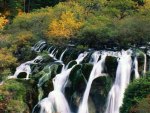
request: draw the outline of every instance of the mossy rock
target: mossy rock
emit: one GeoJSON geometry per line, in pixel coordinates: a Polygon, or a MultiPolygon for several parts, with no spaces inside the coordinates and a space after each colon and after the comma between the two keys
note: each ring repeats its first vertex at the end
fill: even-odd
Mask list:
{"type": "Polygon", "coordinates": [[[107,55],[105,64],[106,68],[106,72],[114,79],[115,79],[116,73],[118,62],[117,63],[117,58],[109,56],[108,57],[107,55]]]}
{"type": "Polygon", "coordinates": [[[89,77],[93,67],[93,65],[88,63],[84,63],[82,66],[82,72],[87,81],[88,81],[89,77]]]}
{"type": "Polygon", "coordinates": [[[36,100],[37,97],[35,91],[36,93],[36,89],[32,86],[34,85],[34,81],[30,80],[29,81],[19,80],[8,80],[6,81],[5,81],[3,85],[0,86],[0,112],[5,113],[29,113],[33,107],[36,102],[37,98],[36,100]]]}
{"type": "Polygon", "coordinates": [[[99,77],[93,81],[91,89],[90,94],[95,105],[96,109],[97,112],[102,113],[104,112],[106,103],[107,101],[108,94],[111,88],[112,84],[112,78],[109,76],[102,76],[100,77],[99,77]]]}

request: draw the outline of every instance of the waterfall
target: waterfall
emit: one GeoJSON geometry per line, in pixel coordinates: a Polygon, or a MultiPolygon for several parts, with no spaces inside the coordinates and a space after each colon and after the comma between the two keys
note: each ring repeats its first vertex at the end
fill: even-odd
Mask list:
{"type": "Polygon", "coordinates": [[[46,42],[42,40],[38,42],[30,49],[33,50],[37,52],[41,52],[44,47],[46,46],[46,42]]]}
{"type": "Polygon", "coordinates": [[[45,43],[41,45],[40,48],[35,52],[41,52],[44,48],[45,46],[46,48],[46,44],[45,43]]]}
{"type": "MultiPolygon", "coordinates": [[[[76,64],[74,64],[71,68],[67,69],[62,69],[61,73],[56,75],[53,79],[53,82],[54,90],[49,93],[48,97],[45,98],[38,103],[35,107],[39,105],[41,108],[40,113],[71,113],[71,111],[69,107],[68,103],[64,95],[65,88],[67,83],[68,83],[68,78],[72,69],[74,68],[76,64]]],[[[87,52],[83,52],[85,53],[81,53],[76,60],[77,64],[83,61],[84,57],[85,58],[87,54],[87,52]]],[[[33,112],[34,113],[35,109],[34,107],[33,112]]],[[[64,54],[64,53],[65,52],[61,53],[64,54]]],[[[67,66],[69,64],[68,62],[67,66]]]]}
{"type": "Polygon", "coordinates": [[[57,60],[56,55],[58,51],[57,52],[56,48],[54,48],[51,53],[48,54],[49,56],[55,60],[57,60]]]}
{"type": "Polygon", "coordinates": [[[65,64],[63,62],[63,57],[65,53],[67,50],[68,49],[65,49],[60,56],[59,60],[58,60],[54,62],[58,62],[61,63],[63,67],[62,68],[62,72],[64,70],[65,66],[65,64]]]}
{"type": "MultiPolygon", "coordinates": [[[[48,70],[48,73],[43,72],[44,75],[39,79],[37,86],[38,86],[38,90],[39,94],[38,99],[40,101],[42,99],[43,95],[42,85],[47,81],[50,79],[51,79],[52,70],[55,68],[56,68],[56,64],[52,64],[49,66],[47,66],[43,69],[48,68],[49,72],[48,70]]],[[[68,49],[65,49],[60,56],[59,60],[55,61],[55,62],[59,62],[63,65],[62,70],[64,69],[64,65],[62,59],[64,55],[67,50],[68,49]]],[[[52,49],[50,46],[49,50],[51,48],[52,49]]],[[[55,53],[56,53],[56,52],[55,51],[55,53]]]]}
{"type": "Polygon", "coordinates": [[[52,46],[48,48],[48,52],[50,53],[53,47],[54,46],[52,46]]]}
{"type": "Polygon", "coordinates": [[[85,53],[80,53],[78,57],[75,61],[77,62],[77,64],[81,63],[86,56],[87,56],[88,52],[83,52],[85,53]]]}
{"type": "Polygon", "coordinates": [[[59,61],[62,62],[63,57],[65,53],[67,50],[68,49],[65,49],[60,56],[59,61]]]}
{"type": "Polygon", "coordinates": [[[65,86],[67,83],[68,78],[70,73],[74,66],[72,68],[62,71],[61,73],[56,75],[53,79],[53,82],[56,83],[52,85],[54,85],[54,89],[60,90],[60,91],[64,92],[65,88],[65,86]]]}
{"type": "MultiPolygon", "coordinates": [[[[39,80],[38,85],[38,87],[41,87],[46,80],[50,79],[49,76],[51,76],[51,69],[53,66],[53,64],[49,66],[48,67],[49,72],[45,74],[44,73],[44,77],[43,75],[39,80]]],[[[59,60],[55,61],[56,62],[60,62],[62,65],[63,63],[62,59],[64,55],[67,50],[68,49],[65,49],[60,56],[59,60]]],[[[54,49],[52,52],[53,55],[54,51],[54,49]]],[[[46,66],[45,68],[47,68],[46,66]]]]}
{"type": "MultiPolygon", "coordinates": [[[[74,66],[73,67],[68,69],[64,71],[59,74],[58,74],[53,78],[53,82],[54,90],[50,92],[47,98],[45,98],[38,103],[38,106],[39,104],[41,109],[40,113],[71,113],[67,100],[65,98],[63,93],[65,89],[65,85],[69,76],[70,73],[74,66]],[[53,111],[55,112],[52,112],[53,111]]],[[[34,109],[33,112],[34,113],[34,109]]]]}
{"type": "Polygon", "coordinates": [[[89,63],[93,64],[97,63],[98,59],[99,59],[100,53],[99,51],[95,51],[91,56],[91,58],[89,62],[89,63]]]}
{"type": "MultiPolygon", "coordinates": [[[[134,69],[136,79],[140,78],[140,76],[138,70],[138,54],[135,55],[133,62],[132,63],[131,55],[132,54],[130,50],[120,52],[118,51],[94,51],[89,61],[85,63],[86,60],[84,60],[86,56],[87,56],[89,52],[84,52],[79,54],[77,58],[75,60],[71,60],[70,62],[66,64],[63,60],[63,58],[68,49],[63,50],[61,54],[58,55],[59,50],[52,46],[48,48],[47,47],[48,54],[51,58],[53,62],[48,63],[48,62],[43,62],[47,65],[43,69],[43,67],[43,65],[37,68],[40,72],[37,74],[42,75],[38,82],[37,86],[38,86],[39,95],[38,97],[39,101],[35,107],[33,109],[32,113],[35,113],[37,108],[41,107],[38,110],[39,113],[71,113],[71,111],[68,103],[65,97],[65,89],[67,85],[69,82],[69,77],[70,73],[76,71],[72,78],[71,76],[70,78],[72,82],[73,85],[77,80],[77,84],[81,82],[82,82],[83,78],[79,77],[75,78],[74,76],[76,75],[83,76],[87,74],[81,71],[86,70],[89,74],[89,71],[92,68],[87,84],[87,85],[78,109],[78,113],[89,113],[88,103],[88,99],[90,94],[91,87],[94,80],[95,79],[102,76],[106,76],[108,74],[103,73],[104,71],[105,61],[107,56],[111,56],[117,58],[118,64],[116,72],[116,77],[111,89],[108,94],[106,108],[105,113],[119,113],[119,110],[123,102],[124,93],[130,81],[130,77],[132,69],[134,69]],[[42,88],[44,86],[45,89],[44,83],[49,82],[49,80],[52,80],[53,85],[54,89],[53,90],[49,92],[49,94],[46,98],[42,99],[44,94],[45,94],[42,88]],[[75,66],[82,63],[84,64],[78,67],[84,67],[79,70],[75,70],[80,68],[77,67],[74,69],[75,66]],[[52,78],[54,74],[55,74],[55,78],[52,78]],[[132,64],[134,65],[134,68],[132,68],[132,64]],[[62,66],[61,70],[58,70],[61,68],[58,68],[62,66]],[[92,67],[91,64],[93,65],[93,69],[92,67]],[[59,71],[60,73],[57,72],[59,71]]],[[[17,78],[18,76],[21,72],[25,72],[27,74],[25,79],[29,79],[29,75],[32,73],[31,66],[32,64],[36,65],[40,63],[42,60],[47,61],[50,59],[49,58],[45,60],[43,56],[38,56],[34,59],[26,62],[17,67],[15,72],[13,76],[9,76],[8,78],[17,78]]],[[[44,41],[39,41],[39,42],[35,44],[32,48],[35,52],[40,52],[46,47],[46,42],[44,41]]],[[[143,53],[144,59],[144,65],[143,74],[147,73],[146,72],[146,68],[147,60],[146,54],[143,53]]],[[[76,89],[76,86],[72,85],[73,87],[75,86],[75,88],[74,89],[71,87],[73,91],[69,94],[70,98],[72,98],[71,95],[77,92],[73,90],[76,89]]],[[[75,106],[75,110],[76,112],[76,107],[78,104],[80,95],[76,98],[78,98],[78,102],[75,102],[75,104],[72,108],[75,106]]],[[[105,93],[104,91],[104,94],[98,94],[102,97],[105,93]]],[[[98,102],[97,101],[93,100],[94,104],[98,102]]],[[[4,84],[0,81],[0,85],[4,84]]],[[[74,97],[72,100],[75,101],[74,97]]],[[[71,105],[74,104],[72,101],[71,105]]],[[[97,105],[95,105],[96,107],[97,109],[97,105]]],[[[78,90],[82,90],[82,87],[81,89],[78,90]]],[[[114,66],[113,69],[115,68],[114,66]]]]}
{"type": "Polygon", "coordinates": [[[104,67],[105,59],[107,55],[105,53],[101,55],[101,60],[98,61],[99,55],[100,55],[99,52],[94,52],[92,55],[93,63],[94,65],[89,78],[85,91],[83,97],[83,99],[79,107],[78,113],[89,113],[88,106],[88,99],[92,83],[94,79],[100,76],[102,76],[105,74],[102,74],[102,72],[104,69],[104,67]]]}
{"type": "Polygon", "coordinates": [[[147,62],[147,58],[145,53],[143,53],[144,57],[144,68],[143,73],[145,76],[146,70],[147,66],[146,68],[147,62]]]}
{"type": "MultiPolygon", "coordinates": [[[[53,77],[53,81],[55,81],[56,85],[54,84],[55,89],[58,89],[62,91],[63,93],[65,89],[65,85],[66,86],[68,82],[68,78],[71,71],[75,66],[74,64],[71,68],[68,69],[68,65],[71,63],[69,62],[64,69],[63,67],[61,73],[56,75],[54,79],[53,77]]],[[[86,52],[79,54],[78,58],[75,60],[77,63],[77,64],[81,63],[86,56],[87,56],[87,52],[86,52]]]]}
{"type": "Polygon", "coordinates": [[[134,67],[135,77],[137,80],[140,76],[138,70],[138,64],[137,57],[135,57],[134,60],[134,67]]]}
{"type": "Polygon", "coordinates": [[[42,61],[42,56],[37,56],[36,58],[30,61],[28,61],[24,63],[23,63],[19,66],[17,67],[15,72],[13,76],[8,76],[8,79],[13,78],[17,78],[17,77],[21,72],[25,72],[27,75],[25,79],[29,79],[29,75],[31,74],[31,70],[30,65],[33,64],[39,64],[35,62],[39,60],[40,61],[42,61]]]}
{"type": "MultiPolygon", "coordinates": [[[[75,61],[76,61],[77,64],[80,64],[88,54],[88,52],[82,52],[84,53],[80,53],[75,61]]],[[[72,62],[71,60],[65,67],[64,65],[64,70],[68,69],[68,67],[72,62]]],[[[73,61],[74,61],[74,60],[73,59],[73,61]]],[[[62,69],[62,71],[63,71],[63,70],[62,69]]]]}
{"type": "Polygon", "coordinates": [[[131,57],[131,53],[130,53],[127,51],[122,51],[122,53],[118,62],[118,65],[116,74],[116,78],[114,83],[108,95],[107,105],[105,113],[119,113],[119,109],[121,106],[123,102],[124,93],[126,88],[127,88],[128,85],[130,80],[131,70],[132,61],[131,57]]]}

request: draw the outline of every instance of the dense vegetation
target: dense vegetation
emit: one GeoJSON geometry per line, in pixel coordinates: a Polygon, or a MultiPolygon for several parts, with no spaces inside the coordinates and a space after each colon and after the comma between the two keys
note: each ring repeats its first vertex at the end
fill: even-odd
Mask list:
{"type": "Polygon", "coordinates": [[[150,90],[150,77],[148,73],[147,76],[142,78],[138,80],[135,80],[134,82],[130,84],[126,90],[124,101],[123,103],[124,103],[121,109],[121,113],[149,113],[150,111],[150,105],[149,101],[150,97],[149,98],[150,92],[149,94],[150,90]]]}
{"type": "Polygon", "coordinates": [[[32,80],[31,81],[17,80],[10,80],[6,81],[5,85],[1,86],[0,89],[0,112],[3,113],[29,113],[33,107],[33,103],[35,104],[37,99],[36,90],[33,84],[34,84],[32,80]]]}

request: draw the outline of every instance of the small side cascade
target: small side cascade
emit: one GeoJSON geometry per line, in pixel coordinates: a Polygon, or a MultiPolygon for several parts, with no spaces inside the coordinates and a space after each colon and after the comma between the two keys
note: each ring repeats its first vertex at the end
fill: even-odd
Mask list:
{"type": "Polygon", "coordinates": [[[88,52],[83,52],[85,53],[80,53],[78,57],[75,61],[78,63],[76,64],[80,64],[86,56],[87,56],[88,52]]]}
{"type": "Polygon", "coordinates": [[[79,107],[78,113],[89,113],[88,104],[88,99],[92,83],[94,79],[100,76],[102,76],[107,75],[102,73],[104,69],[104,65],[107,54],[105,53],[101,55],[101,60],[98,61],[100,53],[98,52],[94,52],[92,55],[93,61],[93,65],[94,65],[89,78],[86,89],[85,90],[83,97],[83,99],[79,107]]]}
{"type": "Polygon", "coordinates": [[[47,51],[50,53],[53,48],[53,46],[49,47],[47,51]]]}
{"type": "Polygon", "coordinates": [[[57,60],[56,55],[58,51],[57,52],[56,48],[54,48],[51,53],[48,54],[49,56],[55,60],[57,60]]]}
{"type": "Polygon", "coordinates": [[[65,53],[67,50],[68,49],[65,49],[60,56],[59,61],[62,62],[63,57],[65,53]]]}
{"type": "Polygon", "coordinates": [[[138,61],[136,56],[134,59],[134,66],[135,78],[136,79],[140,78],[140,76],[138,70],[138,61]]]}
{"type": "Polygon", "coordinates": [[[143,53],[144,57],[144,68],[143,73],[145,76],[147,65],[147,57],[145,53],[143,53]]]}
{"type": "Polygon", "coordinates": [[[8,79],[15,78],[19,77],[18,76],[21,72],[25,72],[27,75],[25,79],[29,79],[29,75],[31,74],[31,70],[30,65],[33,64],[39,64],[35,62],[38,61],[36,60],[42,61],[42,56],[37,56],[36,58],[30,61],[28,61],[24,63],[23,63],[19,66],[17,67],[15,72],[13,76],[8,76],[8,79]]]}
{"type": "Polygon", "coordinates": [[[60,56],[60,58],[54,62],[58,62],[61,63],[63,67],[62,68],[62,72],[64,70],[65,66],[65,64],[63,62],[63,57],[67,50],[68,49],[65,49],[60,56]]]}
{"type": "Polygon", "coordinates": [[[36,52],[41,52],[44,47],[46,46],[46,42],[42,40],[38,42],[30,49],[36,52]]]}
{"type": "Polygon", "coordinates": [[[42,44],[38,50],[35,52],[40,52],[46,47],[46,43],[45,43],[43,44],[42,44]]]}
{"type": "Polygon", "coordinates": [[[127,87],[130,81],[131,70],[132,64],[131,53],[128,51],[122,51],[122,52],[119,59],[118,60],[118,65],[116,74],[116,78],[114,83],[108,95],[108,97],[106,109],[105,113],[119,113],[119,109],[123,102],[123,99],[125,90],[127,87]]]}

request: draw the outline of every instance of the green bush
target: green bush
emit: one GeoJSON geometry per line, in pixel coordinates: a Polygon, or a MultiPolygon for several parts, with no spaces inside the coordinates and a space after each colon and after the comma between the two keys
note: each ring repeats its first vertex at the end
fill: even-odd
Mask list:
{"type": "Polygon", "coordinates": [[[150,95],[149,95],[145,98],[143,98],[140,102],[139,100],[137,107],[136,105],[136,110],[135,108],[133,112],[140,113],[150,113],[150,95]]]}
{"type": "Polygon", "coordinates": [[[125,95],[123,102],[124,103],[121,108],[120,111],[122,113],[129,113],[132,111],[130,111],[132,107],[138,105],[140,101],[144,98],[146,98],[146,96],[150,94],[150,76],[149,76],[150,74],[147,74],[146,77],[140,78],[139,80],[135,80],[130,84],[126,90],[125,95]]]}
{"type": "Polygon", "coordinates": [[[27,81],[21,80],[16,80],[12,79],[14,80],[6,80],[3,85],[0,86],[0,98],[1,112],[10,113],[21,113],[26,112],[24,113],[29,113],[31,109],[32,109],[34,104],[36,103],[37,97],[37,93],[35,93],[36,89],[34,86],[34,81],[32,80],[27,81]]]}

